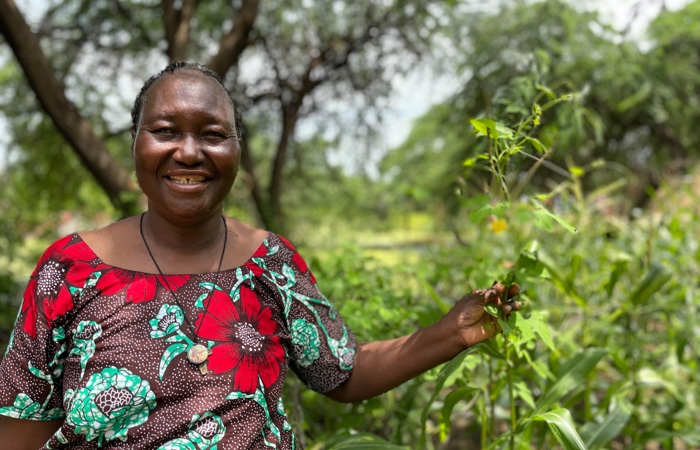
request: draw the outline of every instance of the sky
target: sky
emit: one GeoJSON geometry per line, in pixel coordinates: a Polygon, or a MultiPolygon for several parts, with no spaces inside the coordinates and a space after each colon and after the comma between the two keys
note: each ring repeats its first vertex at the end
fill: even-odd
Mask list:
{"type": "MultiPolygon", "coordinates": [[[[435,77],[426,69],[413,71],[409,76],[396,78],[393,83],[394,91],[384,112],[382,130],[377,143],[379,151],[375,153],[374,159],[379,159],[385,151],[398,145],[408,136],[414,120],[426,112],[432,105],[440,102],[459,90],[463,81],[452,77],[435,77]]],[[[643,33],[646,26],[658,13],[662,6],[672,10],[682,8],[690,0],[579,0],[578,5],[585,9],[598,9],[602,18],[618,29],[627,29],[632,38],[643,41],[643,33]]],[[[23,0],[18,3],[31,21],[38,20],[48,4],[46,0],[23,0]]],[[[0,116],[0,167],[5,166],[8,144],[8,133],[7,124],[0,116]]],[[[343,163],[342,150],[332,162],[343,163]]]]}

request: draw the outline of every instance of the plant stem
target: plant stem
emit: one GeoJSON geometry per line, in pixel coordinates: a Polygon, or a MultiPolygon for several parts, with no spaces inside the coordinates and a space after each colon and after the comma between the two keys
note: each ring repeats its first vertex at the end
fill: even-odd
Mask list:
{"type": "MultiPolygon", "coordinates": [[[[509,449],[511,450],[515,450],[515,432],[517,425],[517,413],[515,405],[515,399],[513,383],[513,372],[510,358],[511,348],[509,345],[509,340],[507,335],[503,333],[506,370],[510,404],[511,432],[510,430],[509,449]]],[[[507,302],[507,297],[510,286],[508,285],[503,296],[503,303],[507,302]]],[[[507,319],[504,313],[502,313],[502,320],[507,321],[507,319]]]]}
{"type": "Polygon", "coordinates": [[[488,400],[488,390],[484,388],[484,396],[483,394],[484,401],[484,405],[482,410],[481,431],[481,450],[485,450],[487,446],[486,445],[488,437],[488,416],[486,412],[486,403],[488,400]]]}
{"type": "Polygon", "coordinates": [[[493,365],[493,361],[489,357],[489,389],[488,387],[489,394],[488,398],[489,402],[490,412],[490,436],[492,440],[496,440],[497,428],[496,430],[495,409],[494,386],[495,386],[493,365]]]}

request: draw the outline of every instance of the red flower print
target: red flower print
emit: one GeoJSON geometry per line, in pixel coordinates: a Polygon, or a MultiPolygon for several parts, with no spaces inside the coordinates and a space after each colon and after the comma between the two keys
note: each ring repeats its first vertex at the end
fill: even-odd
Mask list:
{"type": "Polygon", "coordinates": [[[268,251],[267,247],[263,244],[261,244],[256,251],[251,257],[244,265],[246,267],[252,272],[253,272],[254,276],[259,276],[264,273],[264,269],[259,266],[251,260],[254,258],[260,258],[266,256],[268,251]]]}
{"type": "Polygon", "coordinates": [[[297,250],[296,249],[293,244],[285,238],[281,236],[278,235],[278,237],[287,247],[293,251],[297,250]]]}
{"type": "Polygon", "coordinates": [[[48,248],[39,261],[25,291],[21,311],[25,314],[23,330],[33,338],[36,338],[36,324],[40,306],[50,324],[64,315],[74,307],[73,299],[70,291],[71,287],[82,288],[88,278],[95,268],[87,263],[94,256],[82,239],[73,242],[74,235],[69,235],[57,241],[48,248]]]}
{"type": "Polygon", "coordinates": [[[101,276],[96,286],[102,295],[109,296],[124,291],[125,299],[125,303],[139,303],[153,300],[156,296],[156,291],[159,283],[164,289],[169,289],[174,292],[185,284],[190,279],[190,275],[165,275],[165,277],[159,275],[136,272],[105,265],[103,266],[98,266],[98,270],[103,267],[107,270],[101,276]]]}
{"type": "Polygon", "coordinates": [[[297,252],[296,251],[294,255],[292,258],[293,261],[302,273],[308,273],[312,283],[316,284],[316,280],[312,272],[309,271],[308,268],[307,264],[301,255],[297,252]]]}
{"type": "Polygon", "coordinates": [[[216,290],[205,302],[205,311],[199,313],[195,328],[198,338],[216,341],[209,359],[208,369],[218,374],[234,370],[234,390],[250,394],[255,393],[259,378],[267,389],[279,378],[281,363],[284,359],[285,355],[279,336],[275,335],[277,324],[272,317],[272,311],[267,307],[262,307],[255,293],[245,286],[241,286],[241,299],[236,304],[225,292],[216,290]]]}
{"type": "Polygon", "coordinates": [[[296,252],[293,257],[292,259],[302,273],[306,273],[308,269],[308,267],[305,261],[298,252],[296,252]]]}

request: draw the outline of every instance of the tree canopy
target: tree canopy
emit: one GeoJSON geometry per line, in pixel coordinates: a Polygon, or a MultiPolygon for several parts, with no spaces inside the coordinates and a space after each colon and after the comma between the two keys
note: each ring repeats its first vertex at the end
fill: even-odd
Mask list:
{"type": "Polygon", "coordinates": [[[636,178],[640,187],[634,191],[634,203],[644,203],[646,185],[657,186],[662,170],[681,174],[698,156],[698,135],[691,132],[698,111],[698,47],[694,45],[698,30],[691,29],[697,21],[700,3],[695,2],[676,12],[664,11],[653,21],[643,41],[635,41],[601,21],[596,12],[580,11],[575,4],[559,0],[539,2],[516,2],[505,5],[498,11],[481,11],[464,17],[452,34],[455,44],[454,57],[460,69],[470,74],[459,92],[418,119],[409,138],[385,158],[382,166],[390,178],[425,193],[423,197],[433,199],[449,199],[456,182],[472,183],[472,190],[480,190],[478,172],[464,178],[463,162],[477,154],[481,145],[473,134],[469,119],[477,117],[496,117],[510,123],[518,123],[535,108],[563,95],[572,95],[571,100],[544,115],[536,133],[547,148],[547,164],[532,181],[531,187],[537,189],[549,180],[569,176],[568,166],[584,167],[598,161],[605,167],[586,178],[589,188],[620,177],[636,178]]]}

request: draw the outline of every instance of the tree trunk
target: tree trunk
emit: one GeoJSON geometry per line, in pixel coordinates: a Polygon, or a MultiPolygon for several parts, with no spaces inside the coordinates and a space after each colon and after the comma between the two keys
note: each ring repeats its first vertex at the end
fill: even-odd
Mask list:
{"type": "Polygon", "coordinates": [[[61,134],[77,153],[82,163],[94,177],[122,216],[132,215],[137,208],[135,195],[127,195],[138,191],[128,172],[111,154],[102,139],[96,135],[90,122],[80,115],[73,103],[66,97],[64,88],[55,75],[53,67],[42,51],[38,36],[32,32],[12,0],[0,0],[0,31],[11,48],[30,85],[43,109],[51,119],[61,134]]]}

